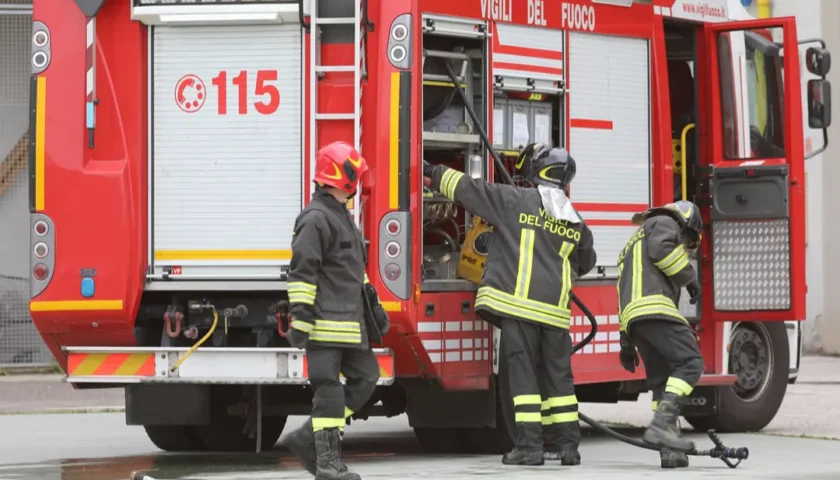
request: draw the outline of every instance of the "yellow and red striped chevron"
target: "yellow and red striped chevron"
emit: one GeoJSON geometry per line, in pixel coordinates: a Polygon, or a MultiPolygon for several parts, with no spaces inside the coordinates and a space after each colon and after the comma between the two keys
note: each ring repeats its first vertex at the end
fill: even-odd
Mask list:
{"type": "Polygon", "coordinates": [[[68,357],[68,375],[73,376],[132,376],[153,377],[155,373],[155,353],[70,353],[68,357]]]}

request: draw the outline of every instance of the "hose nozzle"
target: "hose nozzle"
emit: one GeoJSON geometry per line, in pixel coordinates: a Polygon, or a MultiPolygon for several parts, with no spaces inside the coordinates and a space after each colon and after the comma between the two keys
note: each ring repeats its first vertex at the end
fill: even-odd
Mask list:
{"type": "Polygon", "coordinates": [[[709,430],[707,434],[716,447],[709,450],[696,451],[694,455],[707,456],[719,459],[731,468],[736,468],[744,460],[749,459],[749,449],[746,447],[739,447],[731,448],[725,446],[719,436],[713,430],[709,430]],[[733,463],[730,459],[738,460],[733,463]]]}

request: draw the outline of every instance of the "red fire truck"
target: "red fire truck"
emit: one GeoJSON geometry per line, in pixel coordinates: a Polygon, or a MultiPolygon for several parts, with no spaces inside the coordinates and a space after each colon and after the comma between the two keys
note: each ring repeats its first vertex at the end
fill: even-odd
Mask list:
{"type": "MultiPolygon", "coordinates": [[[[307,414],[311,401],[305,356],[282,337],[288,303],[286,285],[293,221],[311,195],[314,153],[323,144],[340,139],[357,145],[372,166],[350,208],[370,245],[369,275],[391,316],[392,330],[378,349],[382,379],[373,400],[354,417],[407,415],[421,443],[429,450],[495,452],[509,447],[498,396],[498,333],[475,315],[473,304],[488,228],[453,204],[424,191],[420,159],[451,165],[476,178],[497,179],[491,148],[507,168],[522,145],[536,141],[566,146],[579,162],[571,197],[594,232],[599,264],[576,283],[575,292],[594,313],[598,335],[572,358],[581,403],[635,400],[645,389],[642,372],[627,374],[618,364],[618,321],[615,288],[617,253],[634,230],[632,214],[682,197],[701,204],[708,229],[698,266],[705,294],[700,306],[679,306],[696,329],[707,370],[684,415],[692,425],[724,431],[761,430],[774,416],[786,391],[790,354],[784,322],[805,319],[805,236],[803,110],[812,129],[830,124],[829,55],[819,46],[807,49],[806,65],[815,76],[802,97],[799,61],[783,61],[784,52],[799,52],[794,18],[733,21],[745,13],[739,2],[679,0],[216,0],[35,0],[32,40],[31,201],[31,312],[37,327],[72,383],[79,388],[125,387],[127,424],[144,426],[151,440],[163,450],[244,450],[274,445],[289,415],[307,414]]],[[[574,310],[573,337],[579,342],[592,328],[579,310],[574,310]]]]}

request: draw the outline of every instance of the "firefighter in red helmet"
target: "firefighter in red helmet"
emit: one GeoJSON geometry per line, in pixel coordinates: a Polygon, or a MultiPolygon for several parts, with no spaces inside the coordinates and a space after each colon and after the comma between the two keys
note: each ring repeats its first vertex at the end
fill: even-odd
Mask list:
{"type": "Polygon", "coordinates": [[[340,441],[346,419],[365,405],[372,394],[379,377],[379,367],[369,341],[380,341],[389,328],[389,319],[365,273],[367,257],[365,243],[346,207],[346,202],[355,195],[361,177],[368,168],[365,160],[355,148],[345,142],[334,142],[318,151],[314,181],[317,187],[311,201],[296,219],[292,243],[292,256],[288,278],[288,290],[290,305],[290,327],[286,335],[292,346],[306,349],[310,382],[314,392],[312,415],[302,427],[290,434],[284,443],[299,459],[304,467],[319,480],[361,480],[359,475],[349,471],[341,458],[340,441]],[[340,383],[340,373],[346,378],[346,387],[340,383]]]}

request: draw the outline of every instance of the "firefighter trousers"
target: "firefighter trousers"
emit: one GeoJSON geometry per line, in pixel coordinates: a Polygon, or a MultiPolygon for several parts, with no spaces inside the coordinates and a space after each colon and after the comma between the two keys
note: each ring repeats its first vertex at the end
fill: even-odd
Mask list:
{"type": "Polygon", "coordinates": [[[347,418],[364,406],[373,393],[379,377],[379,367],[374,353],[368,349],[307,346],[306,351],[310,384],[314,390],[312,416],[313,431],[335,428],[343,430],[347,418]],[[340,381],[340,374],[344,375],[346,382],[343,386],[340,381]]]}
{"type": "Polygon", "coordinates": [[[689,396],[704,370],[704,363],[692,329],[688,324],[668,320],[644,319],[632,323],[629,327],[630,337],[637,348],[646,368],[648,388],[652,391],[654,405],[658,404],[666,391],[681,397],[689,396]]]}
{"type": "Polygon", "coordinates": [[[501,322],[501,350],[506,357],[508,369],[507,373],[514,409],[516,432],[515,445],[517,449],[531,451],[547,449],[554,452],[563,449],[576,449],[580,442],[580,431],[578,419],[578,405],[574,390],[574,382],[571,366],[572,341],[568,331],[550,327],[545,327],[529,322],[505,318],[501,322]],[[542,439],[545,432],[545,445],[542,439]]]}

